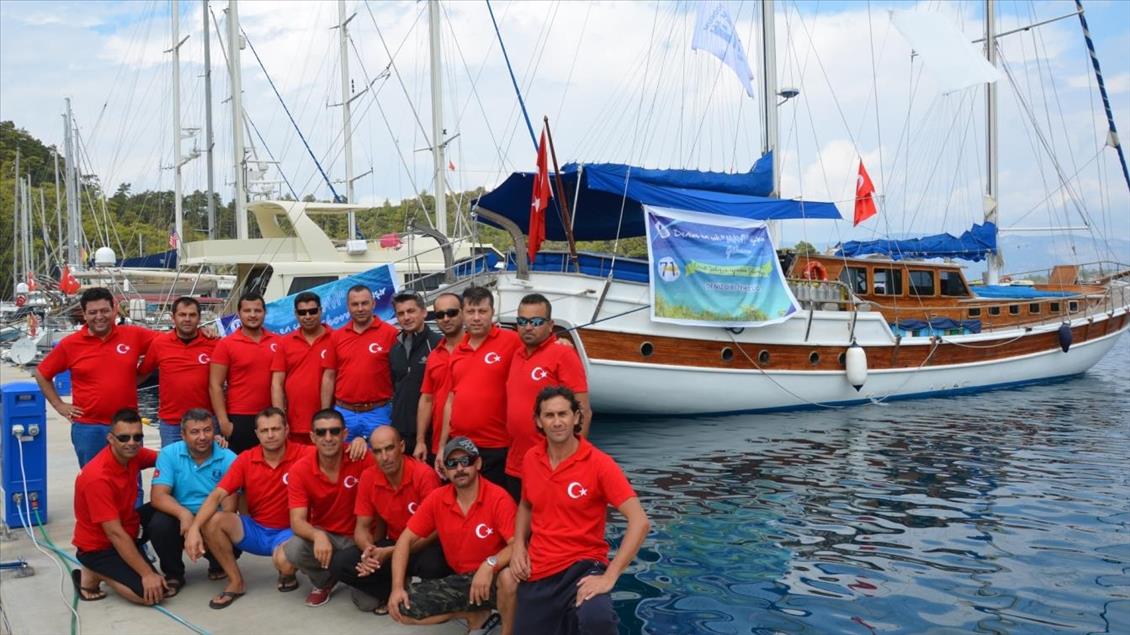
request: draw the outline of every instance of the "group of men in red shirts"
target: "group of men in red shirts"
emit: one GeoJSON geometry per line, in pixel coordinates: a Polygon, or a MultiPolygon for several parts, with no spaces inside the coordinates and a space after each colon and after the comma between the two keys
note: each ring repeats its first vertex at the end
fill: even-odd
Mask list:
{"type": "MultiPolygon", "coordinates": [[[[137,381],[158,370],[162,448],[175,444],[187,413],[208,407],[215,417],[216,441],[239,455],[223,475],[215,474],[210,495],[182,520],[183,549],[192,560],[209,556],[209,578],[228,580],[210,606],[225,609],[247,592],[236,558],[243,552],[271,557],[278,571],[277,590],[294,591],[301,570],[314,584],[305,604],[325,605],[340,581],[350,586],[357,608],[391,615],[404,623],[434,623],[460,616],[474,629],[487,629],[494,608],[504,633],[543,627],[553,632],[616,632],[609,591],[646,536],[648,520],[620,468],[586,440],[591,417],[584,369],[574,348],[554,336],[550,301],[533,293],[517,307],[517,333],[496,325],[492,294],[481,286],[436,297],[433,308],[438,334],[427,327],[425,301],[412,292],[393,299],[400,330],[375,317],[373,292],[360,285],[346,294],[351,321],[335,331],[322,322],[320,297],[308,291],[295,297],[296,330],[280,336],[263,329],[266,306],[261,296],[246,294],[238,302],[239,329],[219,341],[201,331],[199,305],[190,297],[173,304],[174,329],[164,335],[113,322],[113,297],[104,289],[87,290],[80,301],[87,326],[65,339],[34,373],[50,404],[72,423],[72,436],[82,471],[76,484],[76,544],[83,567],[74,582],[83,600],[102,599],[101,581],[129,600],[150,605],[176,593],[184,577],[171,586],[144,557],[138,540],[138,473],[157,461],[144,447],[137,407],[137,381]],[[608,562],[603,520],[609,504],[625,515],[629,525],[615,560],[608,562]],[[73,372],[74,403],[63,403],[50,382],[64,368],[73,372]]],[[[209,446],[196,425],[194,447],[209,446]]],[[[201,456],[179,450],[202,466],[201,456]]]]}

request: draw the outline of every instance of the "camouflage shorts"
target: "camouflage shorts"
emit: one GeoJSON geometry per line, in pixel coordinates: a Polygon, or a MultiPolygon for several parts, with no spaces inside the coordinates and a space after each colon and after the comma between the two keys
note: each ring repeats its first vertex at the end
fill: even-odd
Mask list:
{"type": "Polygon", "coordinates": [[[410,608],[401,607],[400,614],[413,619],[419,619],[458,612],[468,612],[494,609],[496,600],[496,585],[492,583],[490,600],[477,605],[471,605],[469,601],[473,573],[468,574],[458,574],[436,579],[424,579],[415,583],[408,589],[410,608]]]}

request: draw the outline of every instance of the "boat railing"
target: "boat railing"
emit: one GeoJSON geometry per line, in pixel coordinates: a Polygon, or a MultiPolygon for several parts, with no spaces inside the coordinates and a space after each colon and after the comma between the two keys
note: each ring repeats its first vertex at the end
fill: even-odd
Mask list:
{"type": "Polygon", "coordinates": [[[815,280],[799,278],[788,278],[787,282],[795,298],[805,310],[849,310],[857,303],[850,290],[846,284],[838,280],[815,280]]]}
{"type": "MultiPolygon", "coordinates": [[[[1082,263],[1073,263],[1072,265],[1078,273],[1078,281],[1071,283],[1059,283],[1069,287],[1073,284],[1105,284],[1113,279],[1130,278],[1130,264],[1107,259],[1082,263]]],[[[1055,277],[1055,267],[1044,269],[1036,269],[1018,272],[1011,272],[1003,277],[1013,281],[1027,280],[1033,277],[1043,278],[1047,282],[1036,282],[1036,284],[1057,284],[1055,277]]]]}

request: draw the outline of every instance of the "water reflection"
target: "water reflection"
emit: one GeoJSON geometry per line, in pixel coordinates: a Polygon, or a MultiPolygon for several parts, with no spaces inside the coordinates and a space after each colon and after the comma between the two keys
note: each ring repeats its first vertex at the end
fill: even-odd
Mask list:
{"type": "MultiPolygon", "coordinates": [[[[1123,340],[1095,370],[1082,378],[1056,384],[949,399],[902,402],[859,408],[743,417],[612,423],[595,428],[595,441],[624,465],[654,523],[637,563],[618,584],[617,607],[626,633],[795,633],[972,631],[977,632],[1130,632],[1130,510],[1127,461],[1130,451],[1130,340],[1123,340]]],[[[617,540],[624,527],[617,520],[611,526],[617,540]]]]}

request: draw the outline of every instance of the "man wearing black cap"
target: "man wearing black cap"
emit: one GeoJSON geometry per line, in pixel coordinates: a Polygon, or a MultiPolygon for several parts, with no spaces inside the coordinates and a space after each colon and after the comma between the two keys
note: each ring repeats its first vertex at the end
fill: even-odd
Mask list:
{"type": "Polygon", "coordinates": [[[486,632],[490,628],[491,610],[497,606],[501,619],[502,634],[511,633],[514,608],[513,584],[509,586],[510,594],[496,588],[495,578],[509,563],[516,507],[505,489],[479,477],[482,462],[479,450],[469,438],[459,436],[450,440],[443,448],[442,465],[450,483],[432,492],[422,503],[397,541],[392,558],[392,589],[388,603],[390,615],[399,622],[407,624],[438,624],[457,617],[467,620],[472,633],[486,632]],[[409,594],[405,580],[409,554],[415,542],[436,532],[445,558],[455,574],[444,578],[421,581],[413,585],[409,594]]]}

